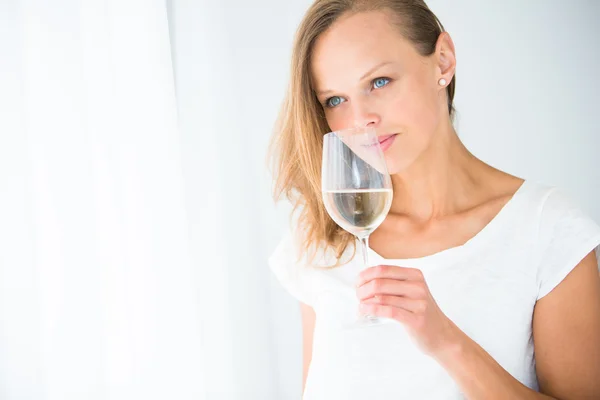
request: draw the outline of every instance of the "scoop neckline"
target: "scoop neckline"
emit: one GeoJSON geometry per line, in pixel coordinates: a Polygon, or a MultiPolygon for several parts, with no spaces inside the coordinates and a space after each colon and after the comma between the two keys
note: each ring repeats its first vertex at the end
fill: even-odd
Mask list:
{"type": "MultiPolygon", "coordinates": [[[[368,251],[371,265],[375,259],[385,261],[386,263],[399,264],[409,264],[417,266],[421,264],[437,261],[452,262],[458,258],[469,249],[476,244],[489,240],[493,237],[497,227],[505,219],[512,209],[520,196],[529,184],[529,180],[524,180],[512,196],[486,225],[471,238],[461,245],[451,247],[422,257],[390,259],[385,258],[369,247],[368,251]]],[[[360,247],[360,243],[357,238],[356,245],[360,247]]]]}

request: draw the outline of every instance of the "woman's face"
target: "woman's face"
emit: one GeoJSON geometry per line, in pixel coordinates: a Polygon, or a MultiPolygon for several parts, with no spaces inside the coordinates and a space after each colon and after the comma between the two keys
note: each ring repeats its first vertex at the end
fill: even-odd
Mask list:
{"type": "Polygon", "coordinates": [[[389,172],[396,173],[408,167],[429,147],[442,124],[448,122],[448,112],[444,86],[437,84],[442,76],[449,83],[453,73],[454,59],[451,38],[443,33],[444,42],[452,51],[451,57],[444,56],[440,46],[433,55],[428,57],[421,56],[409,41],[402,37],[397,27],[390,22],[382,11],[361,13],[342,17],[317,39],[313,51],[311,69],[314,89],[323,108],[329,126],[333,131],[359,126],[369,126],[375,128],[385,154],[389,172]],[[449,68],[447,59],[451,59],[449,68]]]}

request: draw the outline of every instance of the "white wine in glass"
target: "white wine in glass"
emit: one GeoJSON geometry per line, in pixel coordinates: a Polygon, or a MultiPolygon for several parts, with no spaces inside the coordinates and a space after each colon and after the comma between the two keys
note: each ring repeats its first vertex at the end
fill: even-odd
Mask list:
{"type": "MultiPolygon", "coordinates": [[[[324,136],[322,167],[322,194],[325,207],[329,215],[340,227],[356,236],[362,244],[363,259],[365,268],[369,267],[368,254],[368,237],[383,221],[389,212],[393,195],[391,180],[387,170],[384,156],[374,129],[366,127],[348,129],[329,133],[324,136]]],[[[357,321],[358,326],[377,325],[385,321],[373,316],[365,316],[357,321]]]]}
{"type": "Polygon", "coordinates": [[[350,232],[359,238],[367,236],[379,226],[386,216],[390,206],[392,197],[392,190],[385,188],[375,188],[373,189],[346,189],[326,191],[323,192],[324,200],[328,213],[335,222],[346,231],[350,232]]]}

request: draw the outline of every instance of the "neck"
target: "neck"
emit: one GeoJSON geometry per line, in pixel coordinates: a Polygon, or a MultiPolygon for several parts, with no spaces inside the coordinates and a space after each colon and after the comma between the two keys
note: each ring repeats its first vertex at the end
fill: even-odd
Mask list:
{"type": "Polygon", "coordinates": [[[478,200],[479,196],[476,190],[492,174],[494,169],[472,155],[459,139],[453,127],[449,123],[447,128],[442,132],[438,132],[436,137],[432,139],[432,143],[410,167],[399,173],[392,175],[392,182],[394,190],[394,197],[390,211],[391,214],[405,215],[417,220],[427,221],[453,214],[472,207],[478,200]]]}

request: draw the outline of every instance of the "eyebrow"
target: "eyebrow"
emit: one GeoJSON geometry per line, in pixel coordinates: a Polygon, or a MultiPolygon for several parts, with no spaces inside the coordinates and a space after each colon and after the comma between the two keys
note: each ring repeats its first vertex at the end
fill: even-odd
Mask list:
{"type": "Polygon", "coordinates": [[[388,61],[386,61],[379,64],[372,68],[366,73],[362,76],[361,75],[360,81],[361,81],[382,67],[389,64],[392,64],[392,62],[388,61]]]}
{"type": "MultiPolygon", "coordinates": [[[[393,64],[393,62],[389,61],[385,61],[376,65],[365,73],[365,74],[360,77],[359,81],[363,80],[367,77],[372,74],[379,69],[389,64],[393,64]]],[[[334,92],[331,90],[325,90],[323,91],[318,91],[317,94],[319,96],[334,92]]]]}

